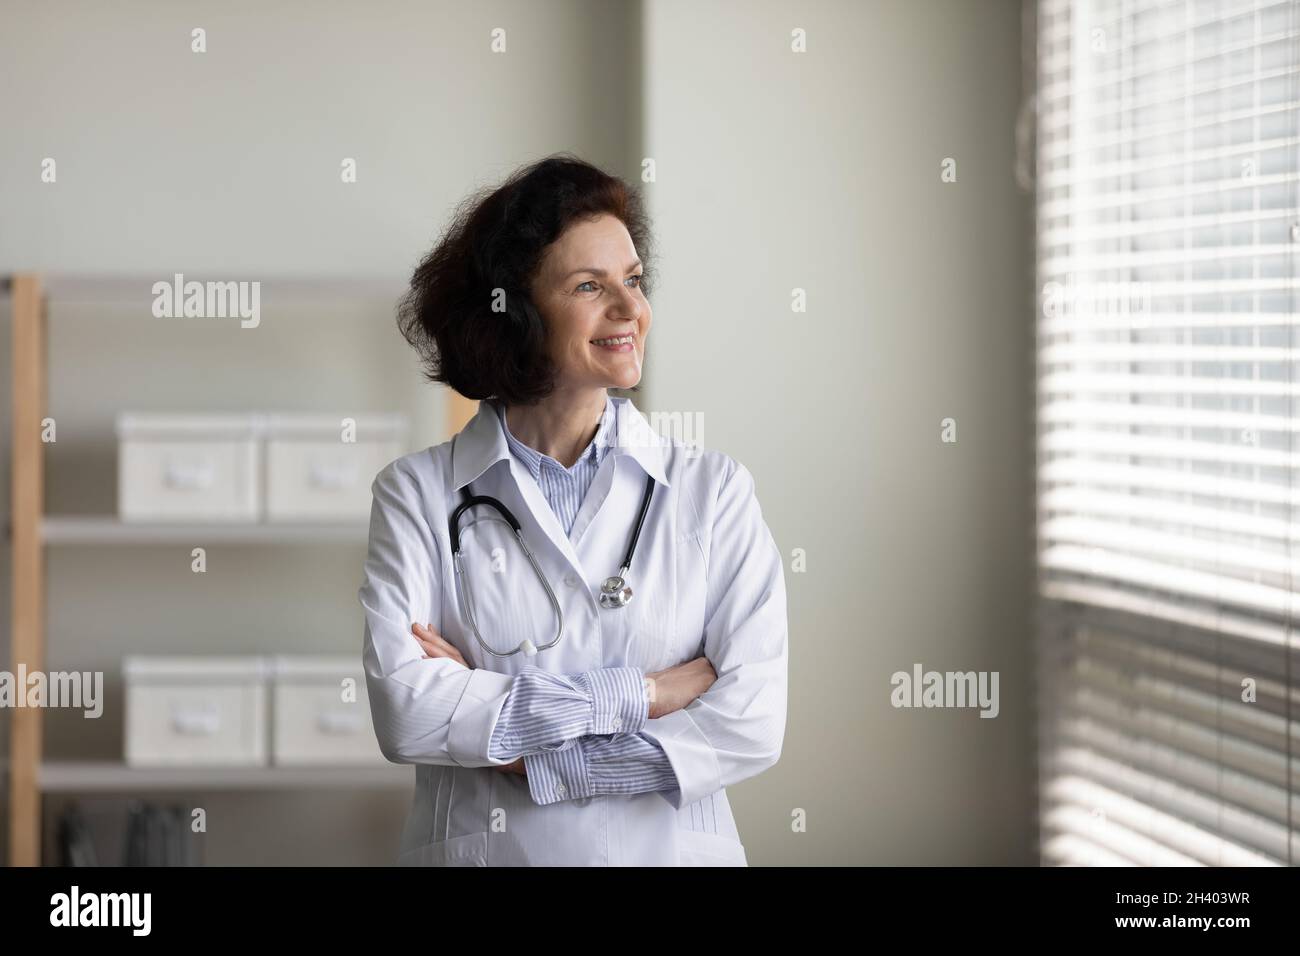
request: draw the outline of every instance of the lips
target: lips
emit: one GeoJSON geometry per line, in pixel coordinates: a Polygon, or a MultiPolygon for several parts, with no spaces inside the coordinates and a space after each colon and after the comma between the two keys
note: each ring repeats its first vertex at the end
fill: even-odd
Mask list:
{"type": "Polygon", "coordinates": [[[626,335],[591,340],[593,344],[603,347],[617,347],[626,345],[629,346],[633,344],[635,340],[635,336],[631,334],[626,335]]]}

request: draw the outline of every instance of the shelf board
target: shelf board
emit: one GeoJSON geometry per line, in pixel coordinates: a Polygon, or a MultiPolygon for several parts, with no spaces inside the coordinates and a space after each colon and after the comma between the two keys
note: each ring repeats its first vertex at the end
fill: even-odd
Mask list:
{"type": "MultiPolygon", "coordinates": [[[[409,289],[409,275],[338,277],[334,276],[272,275],[247,277],[259,282],[262,308],[302,304],[352,302],[371,300],[391,304],[409,289]]],[[[159,281],[173,283],[175,274],[174,270],[164,273],[138,274],[42,274],[43,291],[48,301],[57,305],[65,303],[105,304],[118,303],[153,303],[153,284],[159,281]]],[[[228,275],[206,271],[193,271],[185,275],[185,281],[227,281],[228,275]]]]}
{"type": "Polygon", "coordinates": [[[45,761],[39,767],[39,789],[45,793],[153,792],[175,790],[258,790],[331,788],[338,789],[411,789],[414,785],[414,771],[410,765],[383,764],[349,767],[233,767],[229,766],[134,768],[116,761],[45,761]]]}
{"type": "Polygon", "coordinates": [[[41,525],[43,542],[50,545],[185,544],[222,543],[245,544],[307,544],[341,542],[365,544],[368,537],[368,521],[351,520],[334,522],[286,523],[180,522],[125,522],[113,515],[67,515],[45,517],[41,525]]]}

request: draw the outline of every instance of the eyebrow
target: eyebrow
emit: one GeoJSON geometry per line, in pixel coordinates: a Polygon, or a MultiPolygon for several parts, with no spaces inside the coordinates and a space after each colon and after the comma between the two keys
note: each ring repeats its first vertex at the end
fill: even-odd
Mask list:
{"type": "MultiPolygon", "coordinates": [[[[596,275],[605,275],[604,271],[593,267],[583,267],[573,270],[567,274],[562,278],[567,279],[572,276],[581,273],[588,273],[596,275]]],[[[637,259],[627,267],[626,271],[630,272],[634,269],[643,265],[640,259],[637,259]]]]}

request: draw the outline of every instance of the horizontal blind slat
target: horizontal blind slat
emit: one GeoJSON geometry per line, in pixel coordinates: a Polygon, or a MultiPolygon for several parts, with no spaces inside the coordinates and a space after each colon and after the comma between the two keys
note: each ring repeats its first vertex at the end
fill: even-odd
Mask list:
{"type": "Polygon", "coordinates": [[[1041,495],[1039,501],[1044,509],[1062,514],[1106,518],[1125,518],[1151,522],[1161,522],[1208,532],[1230,531],[1234,534],[1274,539],[1288,547],[1300,543],[1300,523],[1234,512],[1230,509],[1188,505],[1161,499],[1148,495],[1104,493],[1077,486],[1057,487],[1041,495]]]}
{"type": "Polygon", "coordinates": [[[1175,492],[1264,504],[1279,504],[1292,508],[1300,506],[1300,479],[1285,485],[1274,485],[1265,482],[1233,479],[1217,474],[1198,474],[1177,470],[1096,461],[1080,457],[1068,457],[1045,462],[1039,470],[1044,484],[1084,484],[1108,487],[1140,488],[1152,491],[1171,493],[1175,492]]]}
{"type": "Polygon", "coordinates": [[[1215,602],[1247,611],[1294,619],[1300,611],[1300,594],[1289,588],[1259,584],[1197,569],[1179,567],[1156,556],[1126,554],[1100,547],[1074,543],[1049,545],[1039,552],[1039,563],[1045,569],[1073,572],[1096,581],[1138,585],[1150,590],[1194,601],[1211,597],[1215,602]]]}

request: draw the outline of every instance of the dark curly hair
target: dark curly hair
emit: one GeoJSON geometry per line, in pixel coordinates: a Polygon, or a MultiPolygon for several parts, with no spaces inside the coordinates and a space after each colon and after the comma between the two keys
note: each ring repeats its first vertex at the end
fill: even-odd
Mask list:
{"type": "Polygon", "coordinates": [[[409,289],[398,306],[398,325],[404,337],[419,353],[427,381],[443,383],[469,399],[495,398],[504,404],[534,404],[554,390],[557,370],[546,352],[547,329],[528,292],[545,250],[573,221],[610,213],[624,224],[642,261],[641,289],[647,294],[651,283],[651,232],[642,197],[636,188],[569,154],[557,154],[515,171],[502,185],[475,193],[459,206],[446,233],[414,270],[409,289]],[[505,311],[492,311],[496,289],[505,290],[505,311]]]}

